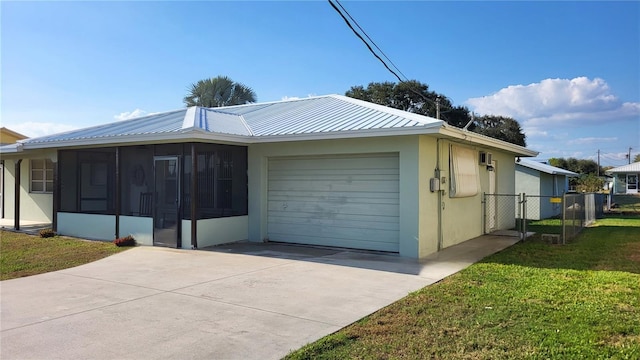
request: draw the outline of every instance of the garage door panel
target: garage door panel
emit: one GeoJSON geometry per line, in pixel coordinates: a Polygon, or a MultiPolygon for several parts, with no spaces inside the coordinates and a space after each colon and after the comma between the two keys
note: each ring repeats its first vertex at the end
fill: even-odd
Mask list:
{"type": "Polygon", "coordinates": [[[274,211],[276,210],[268,212],[270,213],[269,219],[273,222],[278,222],[279,219],[294,219],[298,218],[307,219],[318,219],[330,221],[338,220],[355,222],[367,226],[371,223],[379,223],[383,224],[387,223],[394,224],[397,228],[398,224],[398,217],[367,215],[342,214],[339,216],[331,218],[328,217],[324,218],[318,217],[317,214],[310,212],[296,212],[274,211]]]}
{"type": "Polygon", "coordinates": [[[389,251],[398,251],[399,225],[399,158],[396,154],[376,154],[322,157],[277,158],[269,160],[268,183],[268,210],[267,229],[269,240],[277,241],[358,248],[389,251]]]}
{"type": "Polygon", "coordinates": [[[325,191],[329,192],[334,191],[357,192],[369,192],[373,191],[392,192],[397,192],[399,185],[399,180],[381,181],[362,181],[354,180],[350,181],[346,180],[341,181],[321,180],[304,181],[290,180],[279,180],[269,185],[269,190],[303,191],[305,190],[312,189],[316,191],[325,191]]]}
{"type": "Polygon", "coordinates": [[[310,177],[314,178],[332,176],[356,176],[361,178],[370,177],[378,178],[380,176],[387,176],[394,175],[398,178],[398,169],[357,169],[331,170],[331,171],[319,169],[315,169],[311,170],[294,170],[290,171],[278,170],[269,170],[269,177],[271,180],[294,179],[310,177]]]}
{"type": "MultiPolygon", "coordinates": [[[[346,218],[349,216],[341,216],[335,219],[327,219],[310,216],[308,216],[313,214],[306,214],[306,217],[275,216],[275,215],[270,218],[272,224],[282,224],[286,225],[290,224],[295,225],[302,225],[332,227],[353,227],[355,222],[351,219],[346,218]]],[[[391,222],[387,221],[383,222],[370,220],[371,221],[361,221],[363,220],[357,222],[358,226],[366,225],[368,229],[381,230],[398,231],[399,227],[397,222],[391,222]]]]}
{"type": "MultiPolygon", "coordinates": [[[[325,246],[346,247],[346,248],[363,249],[380,251],[397,252],[399,251],[399,247],[398,243],[385,243],[375,242],[368,240],[362,240],[346,239],[306,236],[304,244],[325,246]]],[[[280,234],[277,241],[293,243],[301,243],[299,237],[286,234],[280,234]]]]}
{"type": "Polygon", "coordinates": [[[319,192],[317,195],[300,192],[300,195],[288,195],[284,194],[280,195],[274,195],[270,196],[270,201],[275,202],[286,202],[290,201],[305,202],[310,202],[323,201],[335,203],[346,203],[369,204],[400,204],[394,193],[373,193],[369,192],[357,193],[354,192],[347,196],[343,195],[343,196],[332,194],[323,193],[322,196],[319,192]],[[379,195],[390,194],[386,198],[379,195]],[[303,196],[307,194],[309,196],[303,196]]]}
{"type": "Polygon", "coordinates": [[[273,210],[289,212],[303,212],[314,213],[321,217],[331,217],[348,214],[353,214],[355,215],[365,213],[369,215],[399,216],[399,206],[396,204],[360,204],[348,203],[326,202],[319,201],[317,202],[300,202],[290,201],[286,202],[276,201],[270,201],[268,204],[268,209],[273,210]]]}
{"type": "Polygon", "coordinates": [[[353,181],[353,179],[357,179],[360,181],[398,181],[400,175],[396,174],[370,174],[350,175],[337,173],[335,174],[324,174],[320,175],[310,174],[295,174],[297,175],[283,174],[270,176],[271,183],[276,184],[281,181],[302,181],[300,180],[309,181],[353,181]]]}
{"type": "Polygon", "coordinates": [[[394,240],[397,236],[398,231],[386,230],[379,230],[359,228],[349,227],[334,227],[329,230],[326,226],[316,225],[274,224],[272,230],[274,234],[286,235],[296,237],[303,236],[308,237],[312,236],[321,238],[322,237],[349,240],[353,240],[385,243],[394,243],[394,240]]]}
{"type": "Polygon", "coordinates": [[[398,196],[397,192],[349,192],[333,191],[329,192],[325,191],[316,191],[308,190],[292,191],[270,190],[269,193],[269,199],[278,197],[281,198],[303,198],[310,197],[328,199],[342,199],[346,198],[363,199],[393,199],[398,200],[398,196]]]}
{"type": "Polygon", "coordinates": [[[324,157],[308,157],[292,158],[270,159],[269,166],[269,170],[283,170],[287,171],[301,169],[316,170],[320,169],[337,170],[344,170],[355,169],[354,164],[357,164],[357,169],[397,169],[399,161],[397,155],[365,155],[363,156],[324,157]]]}

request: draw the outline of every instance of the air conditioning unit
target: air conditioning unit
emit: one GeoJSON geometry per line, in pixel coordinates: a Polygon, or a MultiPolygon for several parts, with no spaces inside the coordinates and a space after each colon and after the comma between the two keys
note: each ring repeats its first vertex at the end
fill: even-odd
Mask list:
{"type": "Polygon", "coordinates": [[[492,163],[492,153],[487,152],[483,151],[480,151],[479,154],[479,165],[491,165],[492,163]]]}

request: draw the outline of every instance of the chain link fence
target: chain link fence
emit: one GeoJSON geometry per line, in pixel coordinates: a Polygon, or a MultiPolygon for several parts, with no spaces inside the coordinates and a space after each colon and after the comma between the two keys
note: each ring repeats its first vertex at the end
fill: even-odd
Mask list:
{"type": "Polygon", "coordinates": [[[583,193],[572,193],[559,196],[551,196],[516,194],[484,194],[483,200],[484,204],[484,215],[485,233],[494,233],[500,230],[516,230],[522,240],[527,237],[527,224],[532,221],[537,221],[547,219],[560,219],[562,229],[561,234],[553,234],[563,244],[575,236],[585,227],[593,223],[597,218],[601,218],[604,214],[605,194],[583,193]]]}
{"type": "Polygon", "coordinates": [[[484,225],[485,233],[490,233],[501,230],[517,230],[521,234],[522,222],[522,196],[519,194],[484,194],[483,200],[484,204],[484,225]]]}
{"type": "Polygon", "coordinates": [[[574,237],[585,227],[590,225],[595,222],[597,218],[602,218],[604,214],[605,195],[593,193],[581,193],[579,194],[565,194],[563,197],[563,229],[562,242],[565,243],[574,237]]]}

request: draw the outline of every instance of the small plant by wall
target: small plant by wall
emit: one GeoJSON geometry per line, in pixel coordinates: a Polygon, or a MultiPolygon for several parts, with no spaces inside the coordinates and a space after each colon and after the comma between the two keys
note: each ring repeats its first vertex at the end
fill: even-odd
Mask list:
{"type": "Polygon", "coordinates": [[[136,246],[136,242],[134,238],[130,235],[128,235],[128,236],[115,239],[113,242],[116,246],[121,247],[136,246]]]}
{"type": "Polygon", "coordinates": [[[39,231],[39,236],[42,238],[47,238],[54,237],[56,234],[52,229],[48,228],[47,229],[43,229],[39,231]]]}

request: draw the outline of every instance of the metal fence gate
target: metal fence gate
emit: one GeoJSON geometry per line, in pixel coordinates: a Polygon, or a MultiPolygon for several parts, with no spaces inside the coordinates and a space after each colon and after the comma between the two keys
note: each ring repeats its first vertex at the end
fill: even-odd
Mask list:
{"type": "Polygon", "coordinates": [[[603,216],[606,195],[590,193],[574,193],[557,196],[529,195],[522,193],[520,194],[484,194],[483,198],[484,210],[484,230],[486,234],[506,230],[516,231],[520,239],[525,239],[527,235],[527,224],[531,221],[550,219],[561,219],[562,230],[560,234],[554,234],[559,236],[562,243],[566,243],[570,239],[574,237],[584,228],[603,216]]]}

